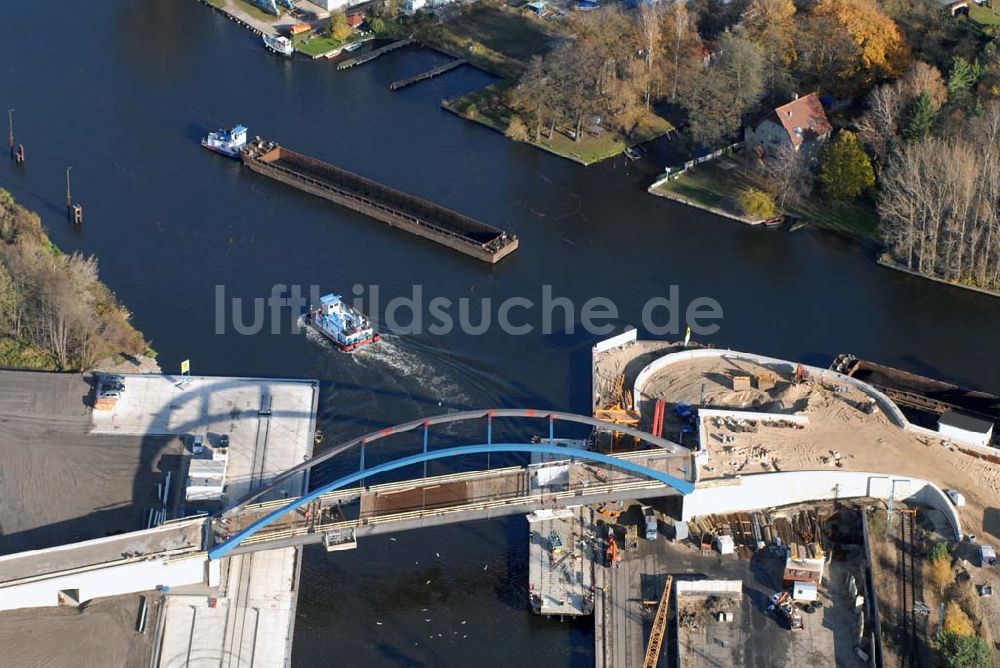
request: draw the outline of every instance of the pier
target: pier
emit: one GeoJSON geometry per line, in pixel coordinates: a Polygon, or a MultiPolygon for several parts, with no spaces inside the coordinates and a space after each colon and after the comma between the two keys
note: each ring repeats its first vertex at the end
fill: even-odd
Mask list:
{"type": "Polygon", "coordinates": [[[504,231],[423,199],[401,192],[332,165],[258,138],[241,151],[241,160],[251,170],[353,210],[489,263],[495,263],[518,248],[518,238],[504,231]]]}
{"type": "Polygon", "coordinates": [[[338,64],[338,70],[342,70],[367,63],[383,55],[410,45],[415,41],[411,39],[405,39],[394,42],[373,50],[363,55],[345,60],[338,64]]]}
{"type": "Polygon", "coordinates": [[[407,78],[395,81],[390,84],[390,90],[395,91],[408,87],[422,81],[433,78],[440,75],[451,71],[468,63],[463,59],[457,59],[444,64],[435,68],[407,78]]]}

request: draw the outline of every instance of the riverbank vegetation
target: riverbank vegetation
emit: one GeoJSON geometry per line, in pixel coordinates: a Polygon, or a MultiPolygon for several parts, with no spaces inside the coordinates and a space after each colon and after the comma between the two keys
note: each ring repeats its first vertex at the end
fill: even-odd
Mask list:
{"type": "Polygon", "coordinates": [[[99,281],[96,260],[76,253],[67,255],[54,246],[43,231],[39,217],[16,203],[9,193],[0,188],[0,366],[49,370],[74,370],[87,369],[100,360],[121,355],[150,355],[152,351],[143,337],[130,323],[130,315],[117,301],[114,295],[99,281]]]}

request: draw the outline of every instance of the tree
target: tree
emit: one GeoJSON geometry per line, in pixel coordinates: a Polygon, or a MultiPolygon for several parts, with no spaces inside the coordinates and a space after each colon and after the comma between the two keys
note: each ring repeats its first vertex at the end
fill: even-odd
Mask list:
{"type": "Polygon", "coordinates": [[[927,93],[934,111],[938,111],[948,98],[948,91],[940,71],[935,66],[918,61],[913,63],[904,75],[899,81],[901,94],[905,100],[911,101],[923,93],[927,93]]]}
{"type": "Polygon", "coordinates": [[[509,138],[515,141],[523,142],[529,140],[529,134],[527,126],[520,117],[515,115],[511,119],[506,130],[505,135],[509,138]]]}
{"type": "Polygon", "coordinates": [[[385,20],[377,16],[372,16],[366,19],[366,23],[373,34],[378,35],[385,35],[387,27],[385,20]]]}
{"type": "Polygon", "coordinates": [[[897,25],[880,8],[874,0],[819,0],[809,12],[808,23],[816,22],[806,39],[811,41],[817,39],[828,41],[836,45],[836,50],[829,54],[830,61],[821,63],[829,65],[836,78],[817,83],[840,94],[851,96],[869,88],[877,79],[900,76],[910,60],[910,52],[897,25]],[[854,49],[847,50],[837,41],[838,35],[845,37],[854,45],[854,49]],[[817,26],[822,30],[837,28],[824,35],[816,31],[817,26]]]}
{"type": "Polygon", "coordinates": [[[961,57],[955,56],[952,62],[952,67],[947,84],[948,96],[952,103],[959,104],[966,101],[971,93],[972,88],[977,84],[982,74],[982,69],[978,61],[970,62],[961,57]]]}
{"type": "Polygon", "coordinates": [[[789,204],[796,204],[812,189],[813,175],[809,165],[809,159],[804,151],[797,151],[785,144],[770,152],[766,160],[762,161],[762,169],[768,177],[771,189],[777,199],[778,206],[783,209],[789,204]]]}
{"type": "Polygon", "coordinates": [[[909,108],[907,123],[902,135],[909,141],[919,141],[929,136],[935,124],[937,113],[929,93],[924,90],[914,99],[909,108]]]}
{"type": "Polygon", "coordinates": [[[725,34],[719,42],[719,53],[701,76],[688,83],[688,91],[681,103],[687,111],[692,135],[695,140],[706,146],[712,146],[736,135],[742,124],[743,117],[757,107],[763,95],[763,60],[759,47],[744,37],[730,32],[725,34]]]}
{"type": "Polygon", "coordinates": [[[956,601],[950,601],[947,606],[945,611],[943,631],[953,633],[959,636],[970,636],[975,634],[975,626],[970,618],[956,601]]]}
{"type": "Polygon", "coordinates": [[[1000,287],[1000,102],[993,102],[985,107],[981,115],[968,123],[957,136],[932,137],[905,145],[887,164],[881,173],[878,205],[883,235],[893,259],[904,266],[924,274],[986,288],[1000,287]]]}
{"type": "Polygon", "coordinates": [[[963,636],[944,630],[935,635],[934,644],[942,664],[946,668],[988,668],[991,664],[991,654],[988,645],[977,635],[963,636]]]}
{"type": "Polygon", "coordinates": [[[768,219],[773,217],[778,214],[778,209],[772,197],[767,193],[761,190],[751,187],[744,190],[739,196],[738,203],[742,211],[747,215],[757,219],[768,219]]]}
{"type": "Polygon", "coordinates": [[[785,97],[791,92],[792,86],[789,67],[797,59],[797,52],[794,44],[797,30],[795,20],[796,9],[792,0],[750,0],[742,17],[745,35],[760,48],[764,59],[765,87],[770,94],[785,97]]]}
{"type": "Polygon", "coordinates": [[[944,592],[954,579],[953,571],[951,565],[949,558],[931,560],[931,580],[940,595],[944,592]]]}
{"type": "Polygon", "coordinates": [[[664,13],[663,22],[665,60],[671,64],[665,68],[665,90],[670,90],[670,101],[676,101],[682,84],[699,76],[701,72],[702,41],[696,25],[697,16],[690,13],[685,2],[673,2],[670,12],[664,13]]]}
{"type": "Polygon", "coordinates": [[[866,110],[857,120],[858,135],[871,150],[876,159],[882,159],[895,145],[899,128],[900,119],[905,109],[900,85],[896,83],[888,83],[874,88],[866,98],[866,110]]]}
{"type": "Polygon", "coordinates": [[[875,175],[869,158],[860,145],[854,133],[842,129],[824,151],[819,174],[819,179],[827,195],[836,200],[851,200],[856,198],[875,184],[875,175]]]}
{"type": "Polygon", "coordinates": [[[353,31],[348,23],[346,15],[342,10],[337,10],[330,14],[331,25],[330,30],[331,37],[336,40],[342,42],[348,39],[353,31]]]}

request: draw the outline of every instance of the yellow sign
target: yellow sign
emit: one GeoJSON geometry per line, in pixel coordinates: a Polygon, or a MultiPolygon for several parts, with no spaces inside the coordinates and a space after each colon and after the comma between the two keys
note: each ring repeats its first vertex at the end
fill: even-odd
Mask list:
{"type": "Polygon", "coordinates": [[[190,375],[190,360],[186,359],[181,362],[181,375],[190,375]]]}

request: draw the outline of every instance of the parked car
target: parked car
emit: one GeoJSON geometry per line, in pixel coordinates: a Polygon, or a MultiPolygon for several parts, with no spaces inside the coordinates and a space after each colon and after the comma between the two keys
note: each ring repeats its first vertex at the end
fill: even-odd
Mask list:
{"type": "Polygon", "coordinates": [[[963,507],[966,503],[965,497],[961,493],[956,490],[952,490],[948,489],[950,490],[946,490],[946,494],[955,507],[963,507]]]}
{"type": "Polygon", "coordinates": [[[195,435],[192,440],[192,453],[195,455],[199,455],[203,453],[204,449],[204,440],[202,435],[195,435]]]}
{"type": "Polygon", "coordinates": [[[229,434],[222,434],[219,439],[218,444],[218,448],[228,448],[230,443],[229,434]]]}
{"type": "Polygon", "coordinates": [[[655,540],[658,536],[658,524],[655,512],[650,506],[643,506],[642,511],[644,516],[645,526],[645,538],[648,540],[655,540]]]}

